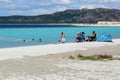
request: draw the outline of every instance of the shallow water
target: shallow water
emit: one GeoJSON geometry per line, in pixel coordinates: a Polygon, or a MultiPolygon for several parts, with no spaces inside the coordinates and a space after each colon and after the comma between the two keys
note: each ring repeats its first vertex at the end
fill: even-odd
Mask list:
{"type": "Polygon", "coordinates": [[[82,27],[84,26],[78,27],[74,26],[60,25],[0,25],[0,48],[8,47],[25,46],[35,45],[48,44],[52,44],[56,43],[60,40],[60,36],[61,32],[64,32],[66,36],[66,42],[74,42],[76,37],[76,34],[79,32],[85,32],[86,36],[91,35],[92,33],[92,31],[96,31],[97,35],[98,38],[102,33],[107,33],[113,36],[111,37],[114,38],[120,38],[120,27],[111,26],[111,27],[106,26],[102,27],[102,26],[87,27],[89,26],[84,27],[86,26],[82,27]],[[43,40],[41,41],[43,42],[39,42],[39,39],[43,40]],[[31,40],[34,39],[34,41],[31,40]],[[25,42],[22,41],[25,40],[25,42]]]}

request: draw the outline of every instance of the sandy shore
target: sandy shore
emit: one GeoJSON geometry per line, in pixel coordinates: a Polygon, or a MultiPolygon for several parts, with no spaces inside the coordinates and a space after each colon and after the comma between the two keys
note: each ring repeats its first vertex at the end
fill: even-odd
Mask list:
{"type": "Polygon", "coordinates": [[[112,43],[102,42],[89,42],[75,43],[55,44],[44,45],[36,46],[19,47],[13,48],[4,48],[0,49],[0,80],[119,80],[120,78],[120,61],[116,60],[110,61],[92,61],[88,60],[84,61],[75,59],[76,60],[72,60],[68,58],[71,55],[75,55],[79,53],[80,53],[84,55],[103,54],[109,54],[115,57],[120,57],[120,39],[114,39],[112,43]]]}
{"type": "Polygon", "coordinates": [[[73,26],[120,26],[120,24],[70,24],[73,26]]]}
{"type": "Polygon", "coordinates": [[[89,24],[77,23],[57,23],[45,24],[0,24],[1,25],[54,25],[52,26],[57,25],[61,25],[62,27],[62,25],[66,26],[64,25],[69,26],[86,26],[84,27],[89,26],[120,26],[120,22],[119,24],[113,22],[112,24],[112,22],[107,24],[105,23],[101,24],[95,23],[97,24],[91,24],[87,23],[89,24]]]}
{"type": "MultiPolygon", "coordinates": [[[[115,47],[113,46],[119,47],[120,43],[120,39],[114,39],[112,43],[104,42],[89,42],[73,43],[57,44],[42,45],[36,46],[19,47],[11,48],[1,48],[0,51],[0,60],[10,59],[17,58],[22,58],[24,56],[39,56],[49,54],[56,54],[68,52],[72,52],[82,50],[82,51],[86,51],[91,48],[91,49],[98,48],[99,50],[99,47],[106,46],[104,47],[109,46],[115,47]]],[[[102,51],[101,48],[100,51],[102,51]]]]}

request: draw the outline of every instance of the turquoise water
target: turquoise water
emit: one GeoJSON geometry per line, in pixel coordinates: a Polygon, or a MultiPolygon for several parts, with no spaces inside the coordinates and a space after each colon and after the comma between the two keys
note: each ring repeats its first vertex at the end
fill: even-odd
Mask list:
{"type": "Polygon", "coordinates": [[[66,42],[74,42],[76,37],[76,34],[79,32],[85,32],[86,36],[91,35],[92,33],[92,31],[96,31],[97,35],[98,38],[102,33],[107,33],[112,35],[112,38],[120,38],[120,27],[116,27],[112,26],[113,27],[106,27],[108,26],[104,27],[101,26],[97,27],[98,26],[94,27],[83,27],[67,26],[60,26],[56,25],[52,26],[46,25],[48,26],[44,25],[16,25],[0,25],[0,48],[8,47],[25,46],[35,45],[48,44],[52,44],[56,43],[60,40],[60,36],[61,32],[64,32],[66,36],[66,42]],[[39,42],[39,38],[43,39],[42,40],[42,42],[39,42]],[[31,40],[34,38],[34,41],[31,40]],[[24,43],[23,40],[26,40],[24,43]]]}

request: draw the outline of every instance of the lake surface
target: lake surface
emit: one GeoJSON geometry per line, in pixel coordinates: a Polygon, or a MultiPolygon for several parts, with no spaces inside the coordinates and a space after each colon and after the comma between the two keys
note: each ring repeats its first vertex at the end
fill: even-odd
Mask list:
{"type": "Polygon", "coordinates": [[[120,38],[120,27],[111,26],[111,27],[106,26],[102,27],[103,26],[90,27],[86,26],[82,27],[82,26],[80,27],[64,25],[0,25],[0,48],[12,47],[27,46],[36,45],[49,44],[53,44],[57,43],[60,39],[61,32],[64,32],[66,36],[66,42],[74,42],[78,32],[85,32],[86,36],[91,35],[92,33],[92,31],[96,31],[97,35],[98,38],[102,33],[107,33],[113,36],[111,37],[114,38],[120,38]],[[39,39],[43,40],[41,41],[43,42],[39,42],[39,39]],[[34,39],[34,41],[31,40],[34,39]],[[22,41],[25,40],[25,42],[22,41]]]}

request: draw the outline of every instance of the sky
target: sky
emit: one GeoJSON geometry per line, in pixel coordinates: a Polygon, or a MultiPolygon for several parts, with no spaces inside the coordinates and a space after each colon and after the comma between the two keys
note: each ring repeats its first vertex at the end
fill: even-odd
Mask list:
{"type": "Polygon", "coordinates": [[[116,9],[120,9],[120,0],[0,0],[0,16],[4,16],[17,15],[34,16],[35,15],[48,14],[53,13],[59,11],[63,11],[67,9],[79,9],[86,8],[90,9],[97,8],[105,8],[116,9]]]}

